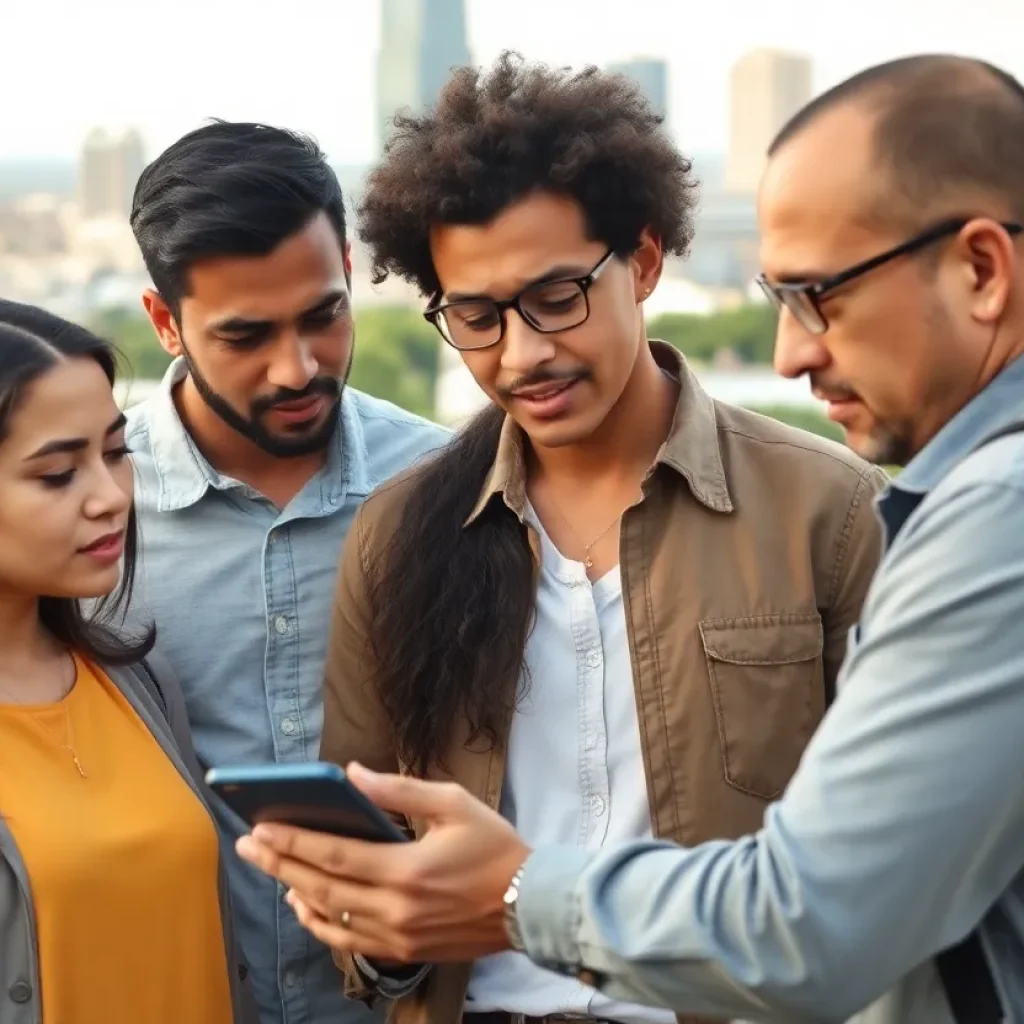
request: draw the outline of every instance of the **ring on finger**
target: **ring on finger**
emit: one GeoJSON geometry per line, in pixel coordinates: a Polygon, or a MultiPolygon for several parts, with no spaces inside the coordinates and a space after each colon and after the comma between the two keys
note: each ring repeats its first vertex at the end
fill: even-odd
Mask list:
{"type": "Polygon", "coordinates": [[[349,929],[351,925],[351,915],[348,910],[344,910],[340,915],[339,922],[340,927],[344,929],[349,929]]]}

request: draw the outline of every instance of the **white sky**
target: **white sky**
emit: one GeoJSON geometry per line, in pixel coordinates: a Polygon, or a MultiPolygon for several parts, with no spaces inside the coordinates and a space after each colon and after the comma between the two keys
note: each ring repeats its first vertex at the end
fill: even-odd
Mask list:
{"type": "MultiPolygon", "coordinates": [[[[338,163],[362,163],[375,156],[374,66],[379,30],[378,0],[0,0],[4,52],[0,67],[0,157],[74,155],[90,126],[135,124],[145,132],[151,155],[209,116],[257,120],[312,132],[338,163]]],[[[868,64],[913,52],[954,52],[983,57],[1024,78],[1024,0],[696,0],[468,0],[470,44],[476,62],[488,61],[506,46],[531,58],[580,65],[646,55],[665,57],[671,62],[670,120],[681,146],[692,153],[723,150],[726,136],[726,84],[730,65],[746,49],[766,45],[808,52],[816,61],[816,85],[820,90],[868,64]]]]}

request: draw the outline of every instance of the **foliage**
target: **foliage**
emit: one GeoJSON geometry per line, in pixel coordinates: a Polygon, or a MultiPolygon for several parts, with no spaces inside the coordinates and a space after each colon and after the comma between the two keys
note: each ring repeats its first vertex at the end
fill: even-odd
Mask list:
{"type": "Polygon", "coordinates": [[[161,378],[171,359],[160,346],[149,320],[142,312],[123,308],[112,308],[101,312],[91,319],[87,326],[96,333],[114,344],[121,356],[123,376],[130,380],[152,380],[161,378]]]}
{"type": "Polygon", "coordinates": [[[709,315],[678,313],[666,313],[652,318],[648,323],[648,336],[669,342],[686,356],[697,362],[710,362],[721,352],[731,351],[742,362],[750,364],[771,364],[774,345],[777,319],[775,311],[765,303],[749,303],[709,315]]]}
{"type": "MultiPolygon", "coordinates": [[[[440,360],[440,338],[417,310],[401,306],[374,306],[357,311],[355,356],[350,381],[355,387],[429,418],[435,414],[435,392],[440,360]]],[[[770,364],[774,341],[776,316],[769,306],[752,303],[710,315],[666,313],[652,319],[648,325],[648,335],[668,341],[695,362],[712,362],[720,352],[729,351],[746,364],[770,364]]],[[[143,313],[118,308],[98,314],[89,325],[118,346],[135,380],[160,378],[169,362],[143,313]]],[[[819,435],[842,440],[842,431],[815,410],[800,406],[764,407],[758,411],[819,435]]]]}
{"type": "Polygon", "coordinates": [[[429,418],[435,414],[435,390],[439,371],[441,339],[436,330],[415,310],[400,306],[367,308],[357,314],[355,354],[350,382],[356,388],[389,401],[409,411],[429,418]]]}
{"type": "Polygon", "coordinates": [[[761,407],[751,406],[752,411],[768,416],[789,425],[832,440],[843,441],[843,432],[841,428],[816,409],[805,406],[774,405],[761,407]]]}

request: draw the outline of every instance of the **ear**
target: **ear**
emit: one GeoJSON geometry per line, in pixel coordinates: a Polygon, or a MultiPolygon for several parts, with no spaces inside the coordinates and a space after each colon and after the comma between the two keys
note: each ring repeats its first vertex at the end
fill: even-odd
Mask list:
{"type": "Polygon", "coordinates": [[[183,347],[175,318],[170,308],[155,289],[145,289],[142,298],[142,303],[158,337],[161,346],[171,357],[177,357],[183,353],[183,347]]]}
{"type": "Polygon", "coordinates": [[[969,288],[969,307],[972,317],[980,323],[989,324],[997,322],[1004,314],[1008,303],[1015,273],[1017,259],[1014,244],[1014,239],[1001,223],[987,218],[977,218],[964,227],[958,239],[958,251],[964,276],[969,288]]]}
{"type": "Polygon", "coordinates": [[[630,263],[633,274],[635,300],[639,305],[650,296],[659,281],[663,267],[663,253],[661,241],[646,227],[641,235],[639,245],[630,257],[630,263]]]}

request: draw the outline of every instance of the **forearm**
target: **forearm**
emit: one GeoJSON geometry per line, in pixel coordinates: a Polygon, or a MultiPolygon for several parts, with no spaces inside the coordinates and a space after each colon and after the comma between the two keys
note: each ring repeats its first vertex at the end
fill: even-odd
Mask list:
{"type": "Polygon", "coordinates": [[[753,862],[762,857],[755,839],[738,843],[712,843],[691,851],[656,841],[634,843],[615,850],[594,852],[565,848],[539,848],[528,860],[520,893],[520,921],[528,954],[541,965],[593,984],[615,998],[667,1007],[681,1013],[795,1024],[843,1021],[863,1005],[855,975],[871,968],[850,956],[879,950],[871,942],[855,951],[847,930],[838,927],[836,936],[810,938],[830,929],[807,915],[784,872],[763,871],[776,882],[771,893],[756,893],[753,862]]]}

